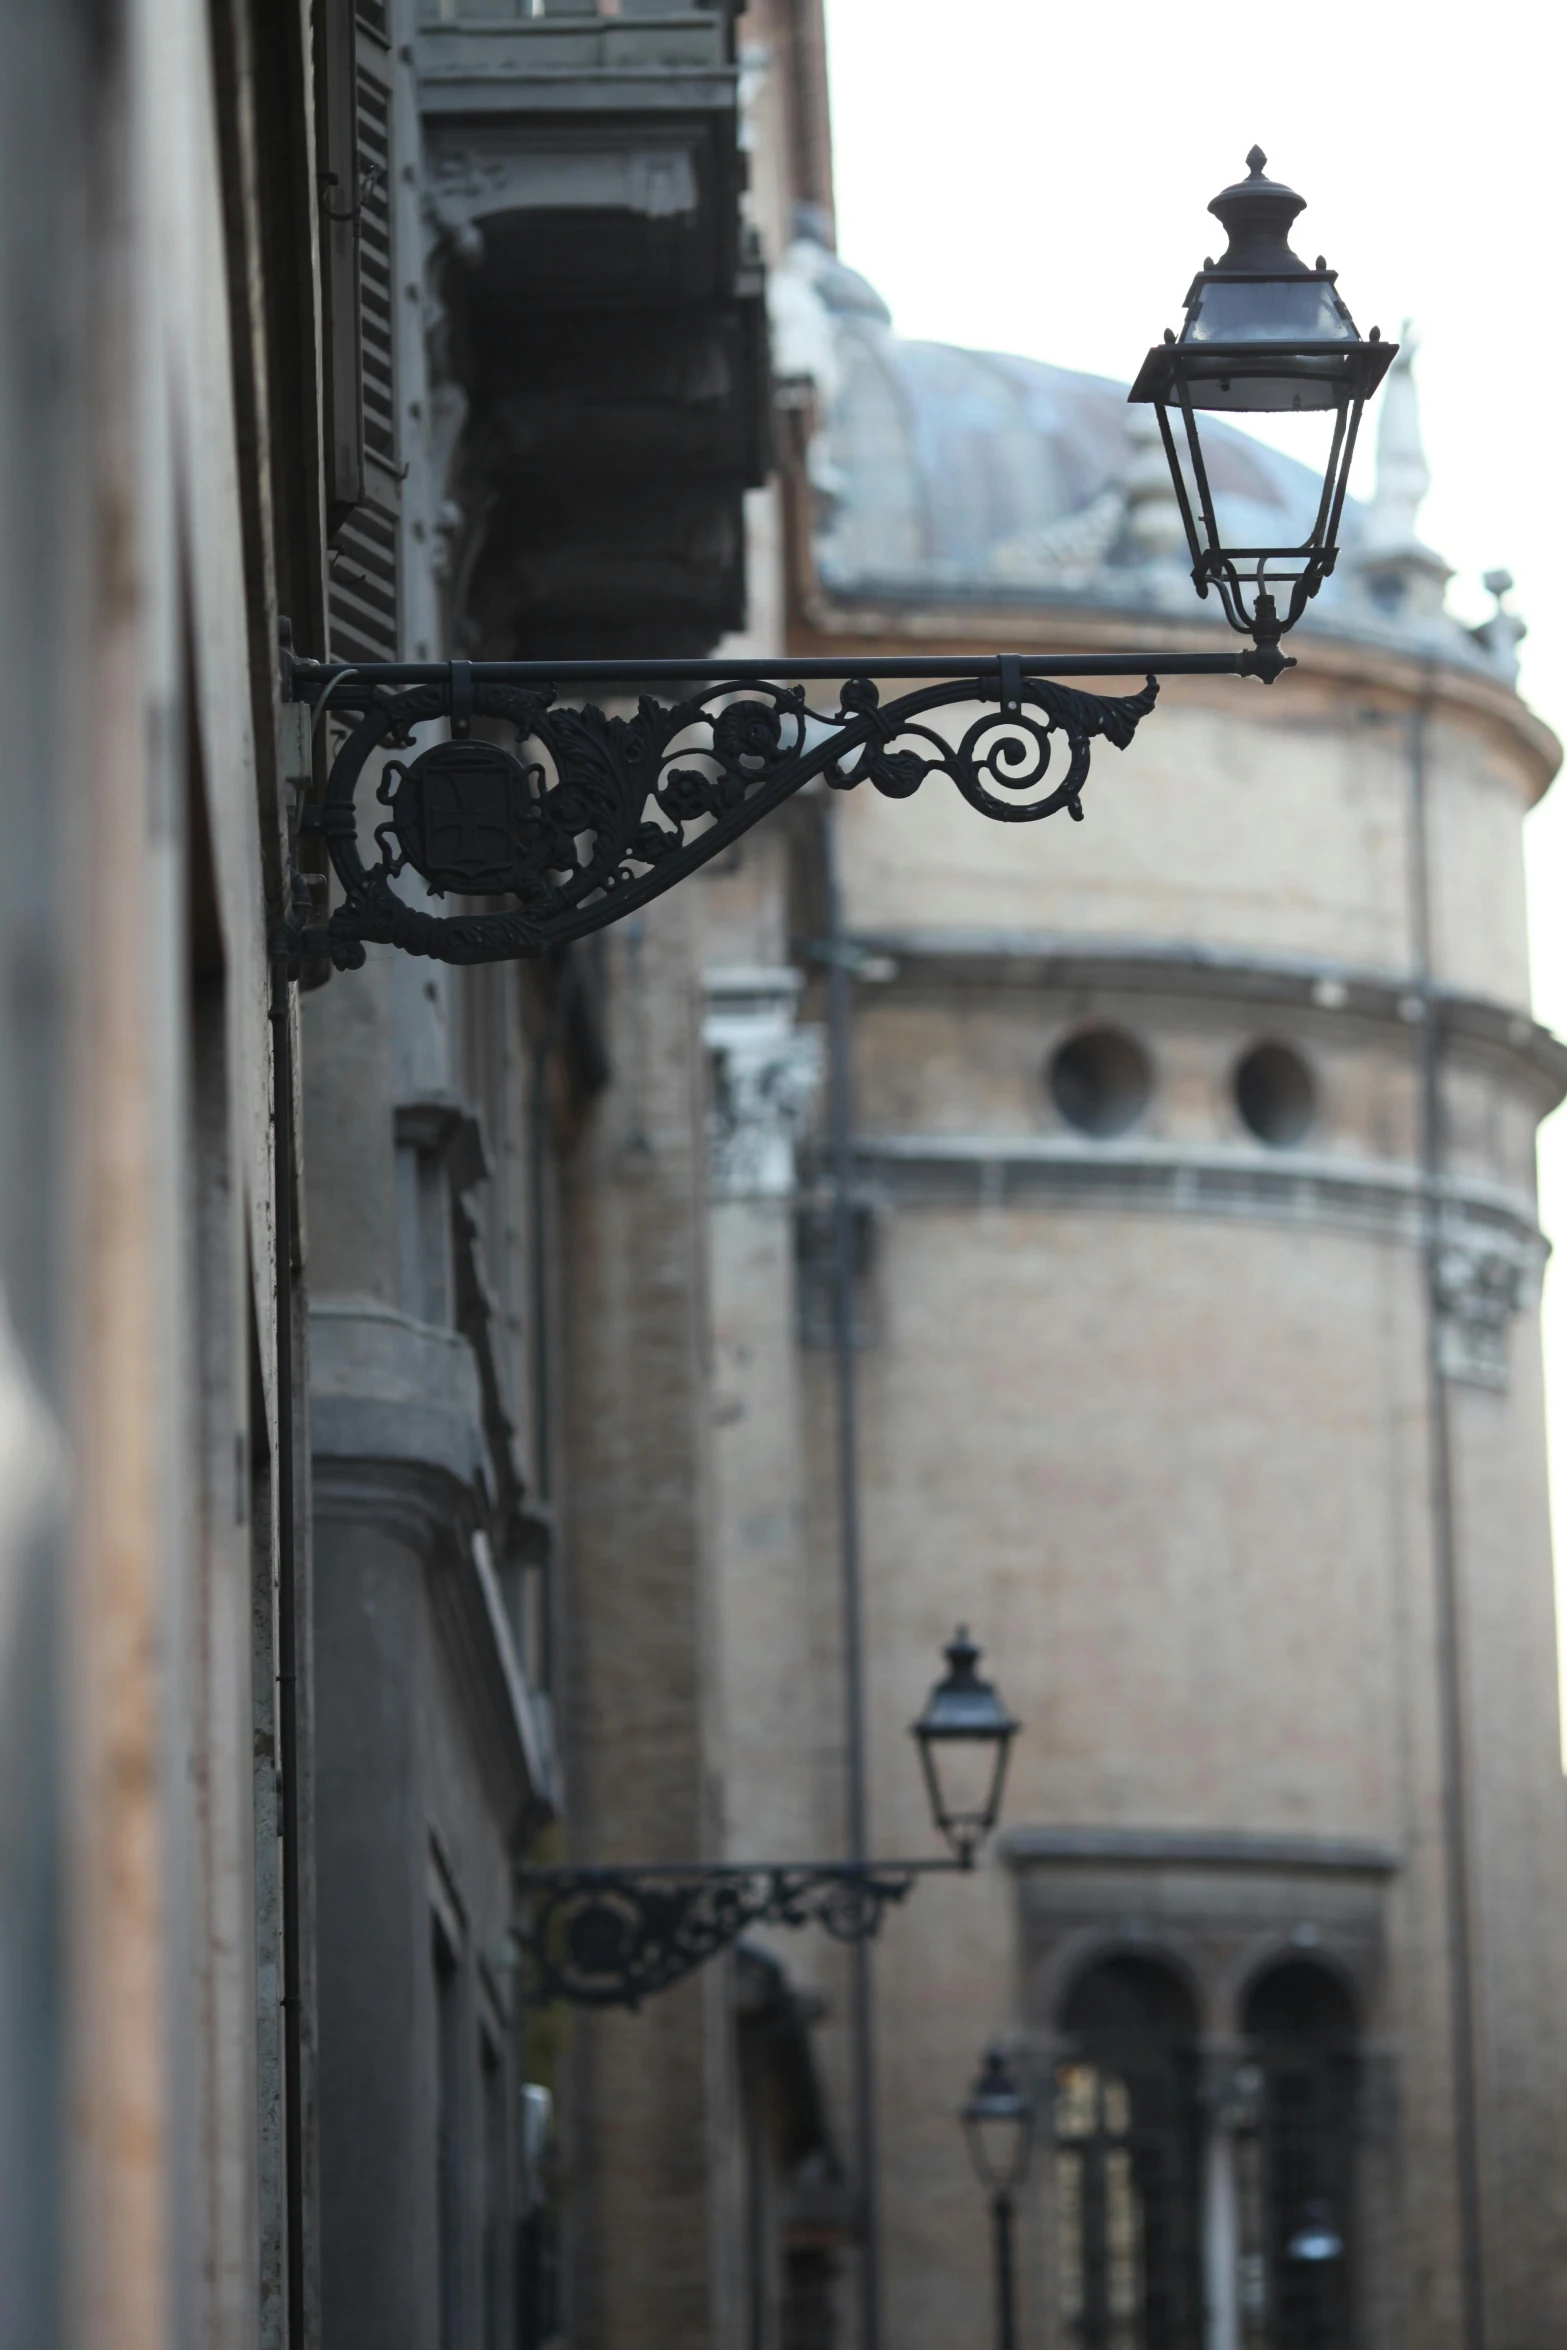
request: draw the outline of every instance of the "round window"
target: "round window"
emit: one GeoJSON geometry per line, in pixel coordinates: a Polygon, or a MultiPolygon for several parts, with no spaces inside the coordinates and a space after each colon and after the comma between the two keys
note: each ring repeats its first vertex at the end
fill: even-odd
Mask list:
{"type": "Polygon", "coordinates": [[[1049,1065],[1048,1084],[1052,1100],[1063,1119],[1083,1133],[1103,1139],[1127,1130],[1142,1113],[1150,1096],[1152,1072],[1148,1056],[1140,1044],[1127,1033],[1111,1027],[1096,1027],[1077,1032],[1056,1050],[1049,1065]]]}
{"type": "Polygon", "coordinates": [[[1309,1068],[1299,1054],[1286,1045],[1270,1041],[1253,1046],[1238,1062],[1234,1076],[1235,1102],[1242,1121],[1257,1138],[1272,1147],[1286,1147],[1299,1141],[1312,1123],[1315,1110],[1315,1086],[1309,1068]]]}

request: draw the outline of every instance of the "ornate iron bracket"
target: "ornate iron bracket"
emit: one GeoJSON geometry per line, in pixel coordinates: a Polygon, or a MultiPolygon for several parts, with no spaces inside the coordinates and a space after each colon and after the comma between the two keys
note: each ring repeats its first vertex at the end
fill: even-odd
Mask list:
{"type": "Polygon", "coordinates": [[[873,1939],[888,1908],[905,1900],[917,1874],[963,1872],[963,1860],[933,1859],[907,1862],[521,1870],[518,1882],[530,1897],[528,1919],[519,1935],[524,1965],[524,1997],[534,2005],[559,2000],[591,2007],[638,2007],[642,2000],[684,1978],[731,1945],[752,1925],[821,1926],[839,1942],[873,1939]]]}
{"type": "Polygon", "coordinates": [[[1157,699],[1159,674],[1253,675],[1269,681],[1289,664],[1275,648],[1222,655],[1123,655],[1042,660],[1003,655],[966,664],[912,657],[876,660],[874,676],[827,660],[719,665],[679,661],[327,666],[289,662],[287,692],[350,722],[321,803],[305,810],[301,827],[322,834],[344,895],[325,926],[295,931],[296,951],[326,953],[339,968],[356,967],[372,941],[461,965],[534,956],[610,924],[679,884],[816,776],[834,790],[870,786],[901,800],[941,773],[981,815],[1007,823],[1036,822],[1064,810],[1079,821],[1094,741],[1125,748],[1157,699]],[[631,716],[556,703],[563,684],[665,682],[687,689],[670,704],[643,693],[631,716]],[[408,873],[436,896],[492,902],[462,913],[433,914],[396,885],[408,873]],[[1143,676],[1141,692],[1107,697],[1059,682],[1063,676],[1143,676]],[[373,861],[361,842],[360,784],[378,760],[373,861]],[[802,687],[813,678],[839,682],[835,708],[813,709],[802,687]],[[416,750],[416,728],[445,719],[451,736],[416,750]],[[511,729],[511,746],[472,732],[477,718],[511,729]],[[921,679],[918,689],[883,703],[882,681],[921,679]],[[927,722],[941,709],[964,713],[951,736],[927,722]]]}

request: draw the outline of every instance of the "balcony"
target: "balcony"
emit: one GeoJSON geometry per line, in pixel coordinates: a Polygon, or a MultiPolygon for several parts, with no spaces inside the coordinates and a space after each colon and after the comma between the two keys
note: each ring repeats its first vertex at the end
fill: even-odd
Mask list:
{"type": "Polygon", "coordinates": [[[468,649],[495,657],[628,647],[698,653],[743,617],[741,494],[767,467],[769,380],[761,266],[741,212],[744,173],[731,10],[624,2],[617,15],[552,0],[542,15],[478,8],[423,24],[415,43],[431,222],[449,260],[440,283],[451,320],[450,367],[468,402],[460,503],[487,517],[483,547],[470,567],[464,620],[468,649]]]}

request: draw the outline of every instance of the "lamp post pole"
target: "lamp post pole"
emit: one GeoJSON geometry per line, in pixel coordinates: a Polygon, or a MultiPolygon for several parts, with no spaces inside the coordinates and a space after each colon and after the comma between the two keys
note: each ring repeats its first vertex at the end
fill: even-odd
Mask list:
{"type": "Polygon", "coordinates": [[[1016,2338],[1014,2275],[1013,2266],[1013,2199],[1010,2189],[1000,2188],[992,2196],[992,2216],[995,2260],[996,2332],[998,2350],[1015,2350],[1016,2338]]]}
{"type": "MultiPolygon", "coordinates": [[[[830,808],[823,829],[827,907],[829,1091],[833,1348],[836,1415],[846,1773],[846,1833],[849,1859],[861,1864],[869,1850],[863,1656],[863,1609],[855,1351],[855,1232],[850,972],[843,916],[838,811],[830,808]]],[[[864,1940],[851,1950],[851,2052],[855,2153],[859,2209],[861,2350],[881,2350],[880,2187],[876,2125],[873,1951],[864,1940]]]]}
{"type": "Polygon", "coordinates": [[[1027,2174],[1032,2152],[1035,2116],[1031,2102],[1015,2078],[1003,2049],[994,2045],[985,2052],[981,2068],[960,2113],[974,2171],[990,2195],[995,2277],[995,2322],[998,2350],[1016,2350],[1016,2324],[1013,2229],[1016,2194],[1027,2174]]]}

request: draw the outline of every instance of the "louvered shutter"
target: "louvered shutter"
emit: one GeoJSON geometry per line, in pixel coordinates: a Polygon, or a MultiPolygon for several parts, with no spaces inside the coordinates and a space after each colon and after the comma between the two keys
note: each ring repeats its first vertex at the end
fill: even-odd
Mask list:
{"type": "Polygon", "coordinates": [[[396,659],[398,652],[399,475],[394,327],[392,98],[385,7],[372,0],[329,0],[323,15],[324,145],[331,176],[324,194],[331,524],[329,593],[330,653],[334,661],[396,659]]]}

